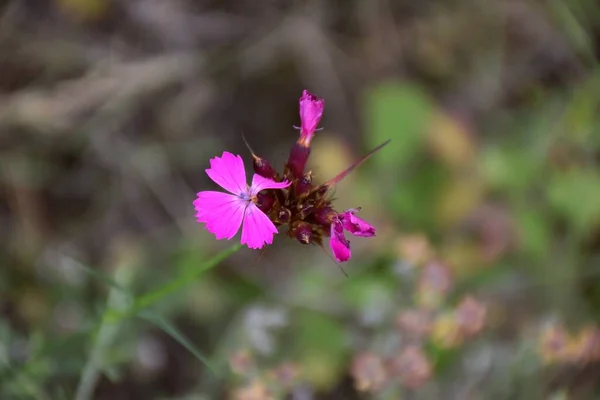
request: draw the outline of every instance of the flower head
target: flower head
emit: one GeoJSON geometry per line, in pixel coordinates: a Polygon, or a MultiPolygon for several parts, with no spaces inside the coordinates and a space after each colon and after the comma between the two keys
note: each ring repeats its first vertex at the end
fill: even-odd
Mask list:
{"type": "Polygon", "coordinates": [[[211,168],[206,170],[207,175],[216,183],[230,193],[210,191],[199,192],[194,203],[197,221],[205,224],[206,229],[215,235],[218,240],[232,238],[243,224],[242,230],[241,243],[255,249],[261,248],[266,244],[272,243],[273,237],[277,230],[267,215],[257,207],[257,195],[261,190],[270,189],[281,189],[289,186],[290,182],[277,182],[254,174],[251,186],[247,186],[245,169],[241,157],[224,151],[221,157],[216,157],[210,160],[211,168]]]}
{"type": "Polygon", "coordinates": [[[325,104],[324,100],[314,95],[306,90],[304,90],[300,99],[299,102],[301,125],[301,136],[300,141],[307,147],[309,146],[315,131],[316,130],[322,116],[325,104]]]}
{"type": "Polygon", "coordinates": [[[345,229],[355,236],[371,237],[375,235],[375,228],[354,214],[361,209],[351,209],[337,215],[331,223],[331,229],[330,246],[335,259],[339,262],[347,261],[351,258],[350,243],[345,237],[344,232],[345,229]]]}
{"type": "Polygon", "coordinates": [[[311,244],[323,247],[324,239],[329,236],[331,249],[336,262],[345,262],[351,258],[350,244],[344,235],[345,230],[356,236],[370,237],[375,235],[375,228],[357,216],[358,208],[339,213],[334,209],[331,189],[346,176],[387,144],[389,140],[378,146],[333,178],[319,185],[314,184],[311,171],[304,172],[311,151],[310,144],[321,118],[324,108],[324,100],[304,90],[299,102],[301,125],[300,137],[293,146],[282,174],[278,174],[267,160],[256,155],[246,142],[253,158],[254,175],[250,187],[246,183],[246,175],[241,157],[227,152],[210,160],[211,168],[206,170],[209,177],[230,193],[206,191],[200,192],[194,202],[197,220],[219,239],[231,239],[242,225],[241,243],[257,249],[271,243],[278,226],[288,225],[288,236],[304,244],[311,244]]]}

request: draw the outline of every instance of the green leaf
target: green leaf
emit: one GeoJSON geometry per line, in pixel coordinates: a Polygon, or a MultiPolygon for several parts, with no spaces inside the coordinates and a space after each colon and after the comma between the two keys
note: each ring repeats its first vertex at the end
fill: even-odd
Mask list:
{"type": "Polygon", "coordinates": [[[367,94],[366,114],[369,145],[373,147],[391,138],[392,140],[386,149],[375,157],[376,162],[382,167],[391,168],[397,168],[405,164],[420,149],[424,142],[426,130],[434,109],[432,103],[419,86],[401,82],[391,81],[377,86],[367,94]]]}
{"type": "Polygon", "coordinates": [[[569,220],[570,224],[580,233],[583,233],[592,226],[600,221],[600,172],[591,169],[577,170],[572,169],[568,171],[555,174],[552,178],[548,186],[548,197],[552,205],[569,220]]]}
{"type": "Polygon", "coordinates": [[[549,223],[549,217],[539,210],[529,207],[517,213],[515,220],[518,226],[520,239],[524,251],[539,260],[550,254],[549,253],[551,235],[549,223]]]}
{"type": "Polygon", "coordinates": [[[432,210],[436,208],[436,202],[439,201],[440,196],[448,179],[448,173],[439,162],[431,162],[423,160],[415,169],[419,172],[405,180],[400,184],[394,185],[394,189],[391,200],[393,204],[391,208],[398,219],[402,221],[403,226],[407,229],[428,229],[432,232],[436,231],[438,221],[432,217],[432,210]]]}

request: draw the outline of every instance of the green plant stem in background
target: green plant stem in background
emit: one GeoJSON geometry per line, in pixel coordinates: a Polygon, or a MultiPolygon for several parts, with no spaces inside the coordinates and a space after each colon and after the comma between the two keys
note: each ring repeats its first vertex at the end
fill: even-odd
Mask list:
{"type": "Polygon", "coordinates": [[[218,254],[210,260],[204,263],[198,268],[191,269],[178,276],[155,290],[141,296],[136,299],[131,307],[125,311],[121,310],[108,310],[106,317],[108,322],[116,323],[127,317],[137,314],[140,311],[154,304],[185,286],[191,283],[195,279],[203,273],[211,269],[223,261],[241,248],[241,244],[236,244],[218,254]]]}
{"type": "MultiPolygon", "coordinates": [[[[127,267],[120,268],[117,272],[116,282],[119,287],[112,287],[109,293],[107,301],[107,308],[103,315],[89,358],[83,370],[77,389],[75,400],[82,400],[91,399],[103,366],[103,357],[112,344],[118,333],[122,321],[127,318],[139,314],[143,310],[194,281],[198,276],[214,267],[241,248],[241,244],[236,244],[218,254],[210,260],[202,264],[197,268],[190,269],[153,291],[143,295],[134,300],[133,305],[129,305],[129,299],[121,288],[127,288],[132,278],[132,269],[127,267]]],[[[175,337],[189,349],[193,349],[192,345],[173,328],[171,329],[167,322],[154,315],[150,318],[142,313],[141,317],[161,326],[169,328],[168,333],[175,337]]],[[[194,350],[194,355],[206,363],[208,368],[212,370],[203,356],[194,350]]]]}
{"type": "MultiPolygon", "coordinates": [[[[107,311],[104,312],[90,355],[83,369],[76,393],[75,400],[84,400],[93,398],[93,392],[100,377],[102,368],[104,364],[103,358],[113,342],[118,333],[119,325],[115,324],[109,322],[107,317],[110,310],[119,309],[125,309],[128,305],[128,299],[121,290],[113,287],[110,290],[107,301],[107,311]]],[[[133,275],[131,266],[122,266],[117,271],[115,281],[122,287],[128,287],[132,280],[133,275]]]]}

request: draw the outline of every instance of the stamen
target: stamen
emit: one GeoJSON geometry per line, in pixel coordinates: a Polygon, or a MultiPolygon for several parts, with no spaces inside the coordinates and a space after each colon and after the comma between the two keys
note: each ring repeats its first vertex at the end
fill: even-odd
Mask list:
{"type": "Polygon", "coordinates": [[[240,198],[245,201],[253,201],[253,196],[246,192],[241,192],[239,195],[240,198]]]}

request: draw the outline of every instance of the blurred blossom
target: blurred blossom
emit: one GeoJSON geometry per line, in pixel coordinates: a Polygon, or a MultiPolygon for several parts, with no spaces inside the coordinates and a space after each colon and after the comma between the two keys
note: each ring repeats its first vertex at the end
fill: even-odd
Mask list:
{"type": "Polygon", "coordinates": [[[350,372],[354,379],[356,390],[363,392],[371,392],[379,390],[385,383],[387,379],[387,374],[383,359],[375,354],[367,352],[363,352],[356,356],[353,361],[350,372]]]}
{"type": "Polygon", "coordinates": [[[556,324],[552,324],[544,329],[540,338],[539,349],[542,359],[545,364],[552,364],[566,360],[569,353],[570,336],[563,326],[556,324]]]}
{"type": "Polygon", "coordinates": [[[229,364],[232,371],[236,374],[244,376],[248,375],[255,367],[254,359],[250,351],[246,349],[242,349],[244,350],[239,350],[229,356],[229,364]]]}
{"type": "Polygon", "coordinates": [[[430,333],[432,328],[432,317],[430,311],[419,309],[412,309],[400,312],[397,316],[396,322],[399,329],[413,339],[422,339],[430,333]]]}
{"type": "Polygon", "coordinates": [[[586,327],[580,331],[578,335],[571,339],[571,343],[568,349],[568,358],[573,362],[579,364],[585,364],[600,360],[600,329],[596,327],[586,327]]]}
{"type": "Polygon", "coordinates": [[[462,333],[466,336],[471,336],[475,335],[483,329],[486,320],[487,310],[485,306],[470,296],[466,296],[459,304],[455,312],[457,323],[462,333]]]}
{"type": "Polygon", "coordinates": [[[264,383],[258,380],[256,380],[248,385],[239,389],[235,390],[231,399],[234,400],[275,400],[275,398],[270,392],[267,388],[264,383]]]}
{"type": "Polygon", "coordinates": [[[447,312],[449,313],[444,313],[437,316],[433,324],[432,333],[432,340],[437,346],[448,349],[458,347],[463,343],[464,337],[460,326],[454,313],[447,312]]]}
{"type": "Polygon", "coordinates": [[[575,364],[582,365],[600,360],[600,330],[598,327],[590,326],[583,328],[577,335],[570,335],[562,325],[556,323],[545,328],[542,333],[540,340],[539,349],[543,362],[548,365],[557,364],[575,364]]]}
{"type": "Polygon", "coordinates": [[[488,205],[484,205],[475,210],[467,220],[467,224],[475,231],[479,238],[481,245],[481,249],[484,261],[489,263],[495,261],[507,251],[513,243],[514,231],[513,222],[509,213],[506,209],[496,206],[488,205]]]}
{"type": "Polygon", "coordinates": [[[412,234],[403,236],[397,239],[397,247],[398,257],[408,262],[413,265],[421,265],[433,257],[433,250],[427,238],[424,234],[412,234]]]}
{"type": "Polygon", "coordinates": [[[435,260],[427,263],[421,270],[417,287],[416,300],[418,305],[427,308],[437,308],[442,305],[446,297],[453,285],[453,281],[450,270],[447,265],[439,261],[435,260]]]}
{"type": "Polygon", "coordinates": [[[409,345],[402,350],[401,353],[392,359],[389,366],[390,371],[390,375],[398,377],[403,385],[408,388],[415,389],[424,385],[432,376],[432,367],[429,360],[423,351],[419,346],[409,345]]]}
{"type": "Polygon", "coordinates": [[[278,386],[286,390],[290,390],[297,382],[299,378],[300,374],[300,368],[297,364],[289,362],[285,362],[273,369],[268,372],[268,376],[275,381],[278,386]]]}

